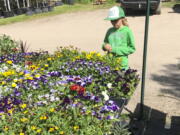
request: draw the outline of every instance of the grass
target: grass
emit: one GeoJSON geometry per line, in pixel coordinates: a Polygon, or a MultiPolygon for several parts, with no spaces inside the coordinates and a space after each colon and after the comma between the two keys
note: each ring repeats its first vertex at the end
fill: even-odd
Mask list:
{"type": "Polygon", "coordinates": [[[83,11],[91,11],[95,10],[100,9],[108,8],[116,4],[114,3],[108,3],[100,5],[87,4],[83,4],[67,5],[59,6],[55,7],[53,11],[45,13],[37,14],[31,15],[33,16],[28,16],[24,14],[22,15],[6,18],[1,18],[0,21],[0,25],[5,25],[17,22],[27,21],[36,19],[45,17],[50,16],[52,16],[65,13],[69,13],[83,11]]]}
{"type": "Polygon", "coordinates": [[[162,2],[162,6],[164,7],[168,7],[171,8],[176,4],[180,4],[180,0],[178,1],[166,2],[162,2]]]}

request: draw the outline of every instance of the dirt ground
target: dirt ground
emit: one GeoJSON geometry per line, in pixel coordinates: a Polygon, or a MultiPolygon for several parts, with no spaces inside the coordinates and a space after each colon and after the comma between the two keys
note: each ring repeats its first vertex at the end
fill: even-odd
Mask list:
{"type": "MultiPolygon", "coordinates": [[[[146,77],[145,98],[145,104],[152,108],[168,114],[172,116],[180,116],[180,69],[178,69],[178,64],[180,64],[180,14],[171,12],[173,11],[169,8],[162,8],[162,15],[154,15],[150,17],[149,33],[148,48],[146,77]]],[[[13,37],[13,39],[26,41],[32,50],[38,50],[39,48],[53,52],[57,46],[64,46],[73,45],[80,48],[86,51],[97,51],[102,52],[101,47],[106,30],[111,26],[110,22],[102,20],[107,16],[107,9],[96,10],[98,11],[86,12],[82,12],[66,14],[46,18],[33,21],[18,23],[5,26],[0,26],[0,34],[7,34],[13,37]]],[[[145,16],[140,15],[127,16],[130,26],[134,33],[136,41],[136,52],[129,57],[130,61],[130,67],[139,70],[141,76],[143,54],[144,34],[145,16]]],[[[140,92],[141,84],[138,88],[134,95],[127,106],[132,112],[136,105],[140,100],[140,92]]]]}

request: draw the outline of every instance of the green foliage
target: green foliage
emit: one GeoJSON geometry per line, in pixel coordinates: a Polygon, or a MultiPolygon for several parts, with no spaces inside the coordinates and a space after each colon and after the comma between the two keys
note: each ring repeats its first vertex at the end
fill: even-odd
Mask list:
{"type": "Polygon", "coordinates": [[[112,135],[130,135],[130,133],[127,128],[120,123],[121,122],[116,122],[113,127],[112,130],[112,135]]]}
{"type": "MultiPolygon", "coordinates": [[[[26,52],[26,46],[24,43],[24,53],[16,53],[12,55],[11,52],[6,52],[4,56],[0,56],[1,63],[0,64],[0,130],[0,134],[6,135],[17,134],[21,135],[28,134],[37,135],[41,134],[46,135],[58,135],[56,134],[65,135],[129,135],[128,131],[123,126],[114,124],[115,122],[119,121],[119,106],[111,100],[111,96],[121,97],[130,97],[133,93],[139,81],[139,79],[136,71],[134,70],[121,71],[121,59],[115,59],[109,55],[102,55],[96,52],[85,52],[71,46],[69,47],[59,47],[53,55],[43,51],[37,52],[26,52]]],[[[6,37],[8,42],[11,39],[6,37]]]]}
{"type": "Polygon", "coordinates": [[[0,35],[0,55],[4,55],[13,53],[17,53],[17,52],[19,48],[19,46],[18,42],[15,41],[11,39],[11,37],[6,35],[2,35],[1,37],[0,35]]]}

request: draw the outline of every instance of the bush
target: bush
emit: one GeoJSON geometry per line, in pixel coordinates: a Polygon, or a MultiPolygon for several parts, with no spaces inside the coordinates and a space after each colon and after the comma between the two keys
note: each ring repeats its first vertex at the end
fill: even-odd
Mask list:
{"type": "Polygon", "coordinates": [[[2,35],[1,37],[0,35],[0,55],[4,55],[13,53],[17,53],[19,49],[19,43],[11,39],[11,37],[6,35],[2,35]]]}

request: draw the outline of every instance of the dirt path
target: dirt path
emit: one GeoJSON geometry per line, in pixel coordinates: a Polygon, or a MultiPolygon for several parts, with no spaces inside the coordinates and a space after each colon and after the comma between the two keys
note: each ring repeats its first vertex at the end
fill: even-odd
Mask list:
{"type": "MultiPolygon", "coordinates": [[[[148,50],[147,72],[145,98],[145,103],[146,105],[165,113],[176,116],[180,114],[180,71],[177,66],[180,62],[180,14],[174,13],[169,8],[164,8],[162,11],[162,15],[155,15],[150,17],[149,39],[148,50]]],[[[13,39],[26,41],[30,46],[32,50],[36,50],[40,48],[44,50],[54,51],[57,46],[73,45],[87,51],[92,51],[94,50],[102,52],[101,50],[101,46],[106,30],[112,25],[108,22],[103,20],[106,16],[108,10],[97,10],[99,11],[87,12],[83,12],[60,15],[34,21],[18,23],[10,25],[4,26],[0,26],[0,34],[7,34],[15,38],[13,39]]],[[[137,52],[130,56],[130,66],[133,68],[138,69],[141,74],[142,58],[143,47],[144,33],[144,25],[145,17],[141,16],[137,16],[133,17],[128,17],[128,19],[131,27],[134,32],[135,37],[136,41],[137,52]]],[[[132,111],[140,99],[140,84],[137,90],[131,100],[128,106],[132,111]]]]}

